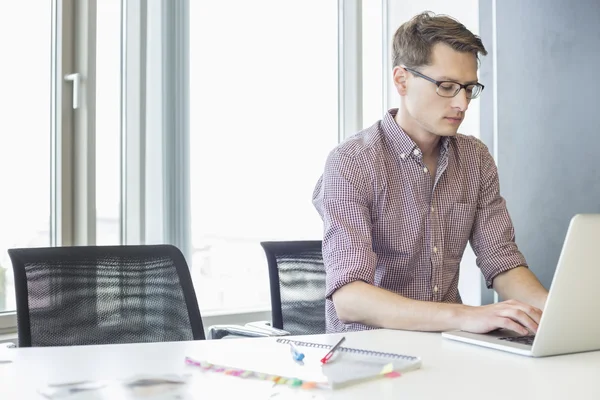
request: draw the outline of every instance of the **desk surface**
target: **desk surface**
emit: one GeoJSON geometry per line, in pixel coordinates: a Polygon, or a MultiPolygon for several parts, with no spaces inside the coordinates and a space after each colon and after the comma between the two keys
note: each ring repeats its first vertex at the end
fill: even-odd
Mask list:
{"type": "MultiPolygon", "coordinates": [[[[441,334],[385,330],[347,333],[344,346],[415,355],[422,358],[422,367],[394,379],[385,378],[333,391],[311,391],[315,396],[308,397],[305,390],[302,398],[347,399],[476,399],[480,400],[507,399],[600,399],[600,351],[535,359],[444,339],[441,334]]],[[[86,380],[123,379],[136,374],[191,373],[192,379],[202,390],[241,391],[249,398],[269,398],[275,388],[265,388],[266,382],[255,381],[256,386],[247,380],[215,373],[206,373],[184,364],[185,356],[231,363],[249,356],[248,349],[272,348],[273,338],[228,339],[227,340],[92,346],[45,348],[0,349],[0,360],[11,359],[12,363],[0,365],[0,398],[41,399],[36,390],[44,384],[86,380]],[[257,396],[249,395],[253,390],[257,396]]],[[[300,340],[328,344],[334,344],[340,335],[315,335],[294,338],[300,340]]],[[[270,356],[267,350],[262,361],[267,363],[270,356]]]]}

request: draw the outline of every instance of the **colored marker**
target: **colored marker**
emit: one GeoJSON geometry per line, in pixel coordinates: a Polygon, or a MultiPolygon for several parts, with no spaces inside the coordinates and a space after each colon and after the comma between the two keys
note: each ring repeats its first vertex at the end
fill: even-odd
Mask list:
{"type": "Polygon", "coordinates": [[[297,349],[293,342],[289,342],[292,356],[295,361],[301,361],[304,359],[305,355],[297,349]]]}

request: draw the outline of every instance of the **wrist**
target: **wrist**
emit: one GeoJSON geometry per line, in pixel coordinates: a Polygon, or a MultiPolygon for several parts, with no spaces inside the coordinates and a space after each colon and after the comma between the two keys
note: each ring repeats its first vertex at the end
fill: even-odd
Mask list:
{"type": "Polygon", "coordinates": [[[469,318],[469,314],[474,307],[462,304],[458,304],[454,311],[453,324],[453,329],[460,330],[465,330],[465,327],[469,318]]]}
{"type": "Polygon", "coordinates": [[[473,307],[461,304],[448,304],[447,314],[446,321],[446,325],[448,330],[463,330],[465,321],[468,317],[469,312],[473,307]]]}

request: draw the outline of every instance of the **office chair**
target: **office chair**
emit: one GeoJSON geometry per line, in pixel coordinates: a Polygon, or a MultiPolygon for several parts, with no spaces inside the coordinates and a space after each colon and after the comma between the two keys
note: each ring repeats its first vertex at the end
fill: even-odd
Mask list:
{"type": "Polygon", "coordinates": [[[322,241],[272,241],[260,242],[266,255],[269,272],[272,313],[272,327],[288,332],[293,335],[317,334],[326,333],[325,318],[325,271],[322,256],[322,241]]]}
{"type": "Polygon", "coordinates": [[[205,339],[203,325],[187,263],[179,250],[172,245],[145,245],[141,246],[90,246],[8,249],[14,271],[17,311],[18,347],[80,345],[118,343],[195,340],[205,339]]]}

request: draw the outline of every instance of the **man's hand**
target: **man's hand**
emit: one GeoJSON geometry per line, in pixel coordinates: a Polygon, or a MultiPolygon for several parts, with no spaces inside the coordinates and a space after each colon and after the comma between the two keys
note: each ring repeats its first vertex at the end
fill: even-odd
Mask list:
{"type": "Polygon", "coordinates": [[[515,300],[510,300],[485,306],[473,307],[467,307],[461,317],[460,330],[476,333],[486,333],[499,328],[508,329],[523,335],[535,334],[542,315],[542,311],[535,307],[520,302],[515,300]]]}

